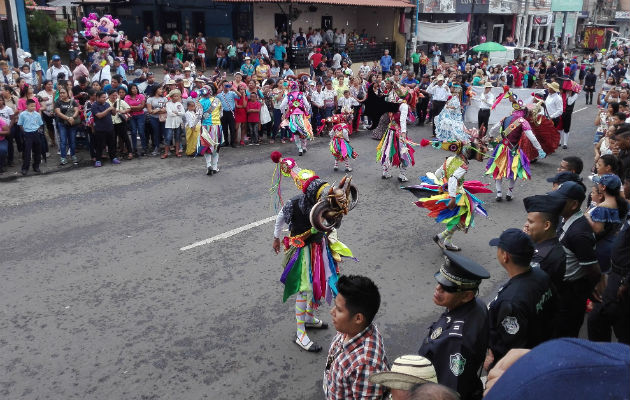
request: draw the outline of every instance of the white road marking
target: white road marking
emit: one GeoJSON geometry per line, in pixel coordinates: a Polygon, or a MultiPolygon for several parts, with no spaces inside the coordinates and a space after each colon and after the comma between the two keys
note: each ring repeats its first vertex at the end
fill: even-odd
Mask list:
{"type": "Polygon", "coordinates": [[[574,111],[574,113],[582,111],[587,109],[587,107],[584,107],[580,109],[574,111]]]}
{"type": "Polygon", "coordinates": [[[259,226],[276,220],[276,216],[272,216],[267,218],[257,221],[251,223],[231,230],[204,240],[196,242],[187,246],[180,248],[180,251],[186,251],[194,248],[212,243],[216,241],[228,238],[237,234],[254,228],[259,226]]]}

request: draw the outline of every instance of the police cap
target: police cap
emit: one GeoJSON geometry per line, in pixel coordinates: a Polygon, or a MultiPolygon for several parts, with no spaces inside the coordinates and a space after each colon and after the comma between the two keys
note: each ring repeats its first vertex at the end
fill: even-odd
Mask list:
{"type": "Polygon", "coordinates": [[[491,276],[486,269],[477,263],[463,256],[448,250],[444,250],[445,261],[438,272],[435,274],[435,278],[439,284],[447,288],[453,289],[457,291],[476,290],[480,284],[482,279],[486,279],[491,276]]]}

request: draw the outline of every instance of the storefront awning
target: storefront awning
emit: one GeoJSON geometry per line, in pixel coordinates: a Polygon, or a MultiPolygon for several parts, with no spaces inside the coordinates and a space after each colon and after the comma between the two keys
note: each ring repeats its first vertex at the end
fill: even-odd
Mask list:
{"type": "Polygon", "coordinates": [[[390,7],[399,8],[416,7],[415,3],[411,3],[406,0],[326,0],[252,0],[214,0],[217,2],[240,3],[259,3],[298,4],[322,4],[346,6],[358,6],[381,7],[390,7]]]}

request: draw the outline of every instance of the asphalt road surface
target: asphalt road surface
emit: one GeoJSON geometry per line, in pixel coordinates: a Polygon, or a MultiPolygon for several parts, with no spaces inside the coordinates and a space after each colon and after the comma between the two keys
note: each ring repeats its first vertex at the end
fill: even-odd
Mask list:
{"type": "MultiPolygon", "coordinates": [[[[295,334],[294,300],[282,304],[281,259],[271,249],[273,228],[269,189],[274,166],[268,155],[276,148],[332,182],[344,175],[333,172],[327,139],[317,139],[302,158],[292,143],[222,150],[219,174],[208,178],[202,158],[125,160],[120,166],[58,168],[55,157],[43,168],[46,174],[0,181],[0,229],[3,237],[0,264],[1,319],[0,351],[3,368],[0,383],[0,398],[14,399],[322,399],[322,379],[327,350],[317,354],[304,353],[292,342],[295,334]],[[182,252],[181,248],[249,225],[249,229],[182,252]]],[[[369,275],[380,288],[383,303],[375,320],[384,338],[389,361],[403,354],[416,352],[430,324],[442,312],[432,303],[433,277],[441,262],[441,253],[430,237],[443,229],[412,203],[415,199],[394,179],[383,181],[375,157],[376,142],[364,131],[350,138],[360,157],[353,163],[353,180],[360,192],[360,204],[345,218],[339,232],[340,239],[351,248],[360,262],[344,262],[343,273],[369,275]]],[[[533,181],[518,181],[514,202],[495,203],[493,194],[483,195],[490,218],[477,218],[477,225],[466,235],[458,232],[454,241],[491,272],[491,279],[483,283],[479,295],[488,300],[506,276],[487,241],[509,227],[522,227],[525,215],[522,197],[551,190],[544,178],[553,175],[563,155],[581,155],[591,167],[595,106],[585,106],[583,95],[576,103],[570,146],[533,165],[533,181]]],[[[412,184],[425,172],[434,171],[448,153],[427,148],[416,150],[416,165],[407,172],[412,184]]],[[[473,160],[467,178],[493,183],[483,175],[484,165],[473,160]]],[[[308,333],[326,349],[335,333],[332,329],[308,333]]],[[[430,135],[430,127],[412,127],[409,135],[415,142],[430,135]]],[[[284,196],[298,194],[291,180],[284,180],[284,196]]],[[[318,315],[330,323],[329,305],[323,304],[318,315]]]]}

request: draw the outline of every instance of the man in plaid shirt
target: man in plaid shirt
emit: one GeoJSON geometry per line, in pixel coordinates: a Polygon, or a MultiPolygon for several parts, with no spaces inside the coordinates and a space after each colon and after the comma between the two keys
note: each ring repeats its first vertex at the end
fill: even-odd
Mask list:
{"type": "Polygon", "coordinates": [[[380,333],[372,321],[380,306],[380,295],[377,287],[369,278],[361,276],[352,275],[340,277],[337,283],[338,294],[335,299],[335,304],[331,312],[333,324],[338,332],[334,338],[330,347],[323,382],[323,389],[328,400],[355,399],[382,399],[385,395],[385,388],[379,385],[371,384],[368,379],[371,374],[389,370],[382,338],[380,333]]]}

